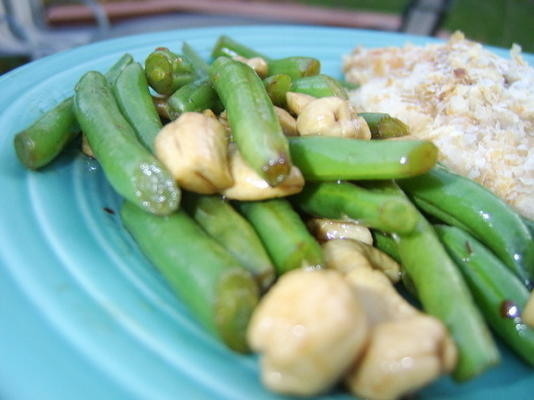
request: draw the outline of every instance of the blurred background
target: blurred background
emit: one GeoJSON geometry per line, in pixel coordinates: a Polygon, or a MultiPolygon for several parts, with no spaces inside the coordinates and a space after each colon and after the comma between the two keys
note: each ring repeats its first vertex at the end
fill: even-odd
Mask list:
{"type": "Polygon", "coordinates": [[[455,30],[462,30],[467,37],[486,44],[509,48],[514,43],[520,44],[525,52],[534,52],[534,0],[295,0],[0,0],[0,74],[29,61],[69,48],[96,41],[133,34],[173,29],[208,26],[291,23],[349,27],[445,37],[455,30]]]}

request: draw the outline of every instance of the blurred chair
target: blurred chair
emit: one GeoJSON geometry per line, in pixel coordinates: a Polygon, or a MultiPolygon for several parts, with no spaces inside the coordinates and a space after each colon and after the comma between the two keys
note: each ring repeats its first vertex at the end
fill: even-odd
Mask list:
{"type": "Polygon", "coordinates": [[[410,0],[407,5],[404,11],[401,27],[401,32],[419,35],[436,35],[441,26],[446,14],[450,8],[451,0],[410,0]]]}
{"type": "Polygon", "coordinates": [[[85,28],[50,29],[45,22],[43,4],[41,0],[0,0],[0,56],[18,56],[22,55],[34,59],[73,47],[91,42],[97,34],[104,36],[110,25],[105,12],[95,0],[80,0],[93,14],[97,26],[90,29],[85,28]]]}

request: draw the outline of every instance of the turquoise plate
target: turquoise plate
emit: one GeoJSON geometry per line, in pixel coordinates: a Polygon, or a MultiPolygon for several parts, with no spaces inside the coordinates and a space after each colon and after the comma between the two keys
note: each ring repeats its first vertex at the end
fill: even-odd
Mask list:
{"type": "MultiPolygon", "coordinates": [[[[281,398],[262,388],[258,378],[257,360],[252,356],[241,356],[228,351],[201,329],[124,232],[116,214],[120,200],[106,182],[98,165],[71,150],[50,166],[38,172],[25,171],[17,161],[12,146],[13,135],[71,92],[83,72],[94,69],[104,71],[124,52],[130,52],[139,62],[158,45],[178,50],[185,39],[207,57],[217,35],[225,33],[271,56],[310,55],[320,58],[325,73],[340,77],[340,58],[356,45],[373,46],[401,45],[407,41],[420,45],[432,39],[357,30],[295,26],[255,26],[181,30],[127,37],[77,48],[26,65],[0,77],[0,203],[0,399],[274,399],[281,398]]],[[[534,373],[504,348],[502,364],[473,381],[460,385],[444,378],[418,393],[419,398],[445,399],[533,398],[534,373]]],[[[352,397],[339,392],[321,398],[342,399],[352,397]]]]}

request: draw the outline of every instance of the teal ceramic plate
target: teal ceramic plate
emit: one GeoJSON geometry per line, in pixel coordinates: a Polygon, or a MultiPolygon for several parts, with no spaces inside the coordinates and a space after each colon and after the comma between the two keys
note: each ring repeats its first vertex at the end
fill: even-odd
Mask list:
{"type": "MultiPolygon", "coordinates": [[[[103,71],[126,51],[141,62],[154,47],[163,46],[178,50],[185,39],[206,57],[217,35],[225,33],[271,56],[310,55],[320,58],[325,73],[340,76],[340,58],[358,44],[369,46],[403,45],[407,40],[420,45],[430,39],[357,30],[287,26],[255,26],[182,30],[129,37],[90,45],[55,55],[19,68],[0,78],[0,268],[0,399],[272,399],[281,398],[264,390],[258,380],[257,360],[251,356],[241,356],[229,352],[200,328],[137,249],[121,227],[117,215],[119,199],[106,182],[99,167],[72,150],[40,172],[28,172],[18,164],[12,148],[13,135],[45,110],[72,93],[73,86],[84,72],[93,69],[103,71]]],[[[444,399],[533,398],[534,373],[504,349],[501,365],[477,379],[461,385],[442,379],[419,393],[420,398],[444,399]]],[[[323,398],[351,398],[341,392],[323,398]]]]}

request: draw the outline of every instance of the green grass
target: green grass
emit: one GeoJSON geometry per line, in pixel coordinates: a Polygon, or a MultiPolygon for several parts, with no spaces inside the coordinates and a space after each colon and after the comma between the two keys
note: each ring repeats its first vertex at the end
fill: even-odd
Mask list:
{"type": "Polygon", "coordinates": [[[0,57],[0,75],[23,64],[29,60],[25,57],[0,57]]]}
{"type": "Polygon", "coordinates": [[[408,0],[331,0],[327,1],[321,0],[300,0],[299,2],[304,4],[335,8],[355,9],[373,11],[391,13],[401,13],[408,2],[408,0]]]}
{"type": "Polygon", "coordinates": [[[445,23],[445,27],[449,30],[462,30],[468,38],[492,45],[509,48],[514,43],[520,44],[525,52],[534,52],[534,0],[489,0],[485,1],[475,0],[456,0],[453,4],[450,14],[445,23]]]}
{"type": "MultiPolygon", "coordinates": [[[[442,28],[449,31],[462,30],[468,38],[490,45],[508,48],[514,43],[520,44],[524,51],[534,53],[534,0],[454,0],[443,24],[442,28]]],[[[301,3],[315,5],[393,13],[400,13],[407,4],[408,0],[332,0],[328,1],[314,0],[300,0],[301,3]]]]}

